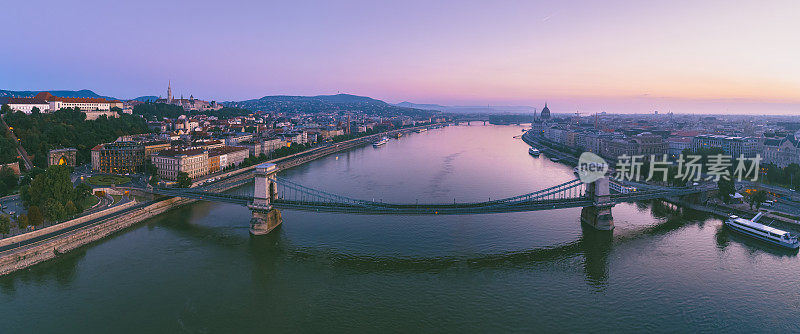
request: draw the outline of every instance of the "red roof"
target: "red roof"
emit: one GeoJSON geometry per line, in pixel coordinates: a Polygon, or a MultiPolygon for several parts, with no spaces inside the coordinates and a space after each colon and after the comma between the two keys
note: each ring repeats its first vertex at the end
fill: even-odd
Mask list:
{"type": "Polygon", "coordinates": [[[109,103],[110,101],[103,98],[75,98],[59,97],[55,96],[48,92],[40,92],[33,98],[49,101],[58,101],[72,103],[109,103]]]}
{"type": "Polygon", "coordinates": [[[32,98],[28,97],[18,98],[20,97],[9,97],[6,103],[11,104],[47,104],[47,101],[43,99],[32,98]]]}

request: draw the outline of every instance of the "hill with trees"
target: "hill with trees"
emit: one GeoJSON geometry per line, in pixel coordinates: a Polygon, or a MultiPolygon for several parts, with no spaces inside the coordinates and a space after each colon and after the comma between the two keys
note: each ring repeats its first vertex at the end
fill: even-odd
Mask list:
{"type": "Polygon", "coordinates": [[[405,115],[412,116],[429,116],[437,112],[435,111],[404,107],[392,105],[380,100],[367,97],[347,94],[338,94],[334,95],[304,96],[267,96],[257,99],[235,102],[223,102],[227,106],[263,111],[294,113],[309,113],[351,111],[360,111],[369,114],[387,116],[405,115]]]}
{"type": "Polygon", "coordinates": [[[37,94],[41,92],[49,92],[55,96],[73,98],[103,98],[108,99],[115,100],[116,98],[105,96],[101,96],[90,90],[89,89],[73,91],[75,90],[56,90],[34,91],[20,91],[0,90],[0,97],[33,97],[37,94]]]}
{"type": "MultiPolygon", "coordinates": [[[[8,125],[14,128],[15,135],[19,138],[22,145],[32,157],[34,165],[47,167],[47,154],[50,149],[72,147],[78,150],[77,163],[82,164],[90,161],[90,150],[96,145],[116,140],[119,136],[149,132],[145,120],[140,117],[124,114],[114,118],[109,118],[102,116],[95,120],[86,120],[86,115],[82,112],[69,109],[64,109],[51,113],[41,113],[35,112],[31,114],[16,112],[6,114],[4,118],[8,125]]],[[[7,159],[0,162],[10,162],[16,160],[16,154],[11,161],[5,161],[11,157],[4,153],[0,158],[7,159]]],[[[8,145],[3,143],[0,139],[0,145],[8,145]]]]}

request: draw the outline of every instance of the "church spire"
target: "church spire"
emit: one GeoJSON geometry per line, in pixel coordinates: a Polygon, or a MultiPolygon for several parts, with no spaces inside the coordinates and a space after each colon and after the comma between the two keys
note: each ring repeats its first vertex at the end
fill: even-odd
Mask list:
{"type": "Polygon", "coordinates": [[[168,81],[167,102],[169,104],[173,103],[172,102],[172,96],[171,85],[171,81],[172,80],[168,81]]]}

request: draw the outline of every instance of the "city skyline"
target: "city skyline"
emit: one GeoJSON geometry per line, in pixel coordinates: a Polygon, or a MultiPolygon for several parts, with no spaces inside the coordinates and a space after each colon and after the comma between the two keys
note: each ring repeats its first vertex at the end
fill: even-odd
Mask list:
{"type": "Polygon", "coordinates": [[[525,105],[539,107],[547,100],[556,112],[648,113],[653,111],[681,113],[790,114],[800,110],[800,67],[793,64],[800,54],[795,33],[800,27],[791,15],[800,9],[794,2],[738,3],[734,6],[724,2],[626,4],[622,2],[597,3],[578,1],[555,4],[485,4],[466,2],[443,4],[412,3],[376,5],[368,2],[285,4],[216,3],[204,2],[158,4],[147,2],[115,5],[87,2],[68,4],[46,1],[6,5],[15,15],[8,18],[8,26],[21,27],[7,38],[17,51],[0,54],[4,75],[0,80],[0,88],[9,90],[90,89],[100,94],[123,98],[162,94],[170,79],[175,93],[219,101],[252,99],[267,95],[311,95],[343,93],[367,96],[393,103],[405,101],[449,105],[525,105]]]}

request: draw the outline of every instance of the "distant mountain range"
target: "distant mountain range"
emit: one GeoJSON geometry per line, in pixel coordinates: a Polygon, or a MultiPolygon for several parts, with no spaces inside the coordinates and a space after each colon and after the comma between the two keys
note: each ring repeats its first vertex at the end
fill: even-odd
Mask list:
{"type": "MultiPolygon", "coordinates": [[[[93,91],[84,89],[85,90],[72,91],[74,90],[43,90],[57,96],[63,97],[86,98],[104,98],[114,100],[116,100],[116,98],[106,96],[102,96],[97,94],[93,91]]],[[[32,97],[43,91],[20,91],[0,90],[0,97],[32,97]]]]}
{"type": "MultiPolygon", "coordinates": [[[[535,108],[527,106],[447,106],[436,104],[419,104],[406,101],[396,104],[390,104],[380,100],[367,97],[348,94],[337,94],[335,95],[300,96],[277,95],[241,101],[235,101],[221,102],[226,106],[235,107],[257,111],[288,112],[302,112],[306,113],[329,112],[360,111],[370,114],[381,115],[431,115],[437,112],[462,113],[493,113],[522,114],[533,113],[535,108]]],[[[100,95],[88,89],[82,90],[47,90],[54,95],[64,97],[100,98],[113,99],[117,98],[100,95]]],[[[42,91],[22,91],[0,90],[0,97],[32,97],[42,91]]],[[[145,102],[154,101],[160,97],[150,95],[134,98],[133,100],[145,102]]]]}
{"type": "Polygon", "coordinates": [[[405,101],[395,105],[400,107],[413,108],[427,110],[433,110],[452,113],[501,113],[522,114],[533,113],[535,109],[534,107],[526,106],[447,106],[435,104],[418,104],[405,101]]]}
{"type": "Polygon", "coordinates": [[[301,96],[265,96],[259,99],[223,102],[224,105],[239,108],[277,112],[296,112],[307,113],[330,112],[361,111],[368,114],[381,115],[431,115],[436,111],[392,105],[383,101],[367,97],[347,94],[337,94],[335,95],[301,96]]]}

